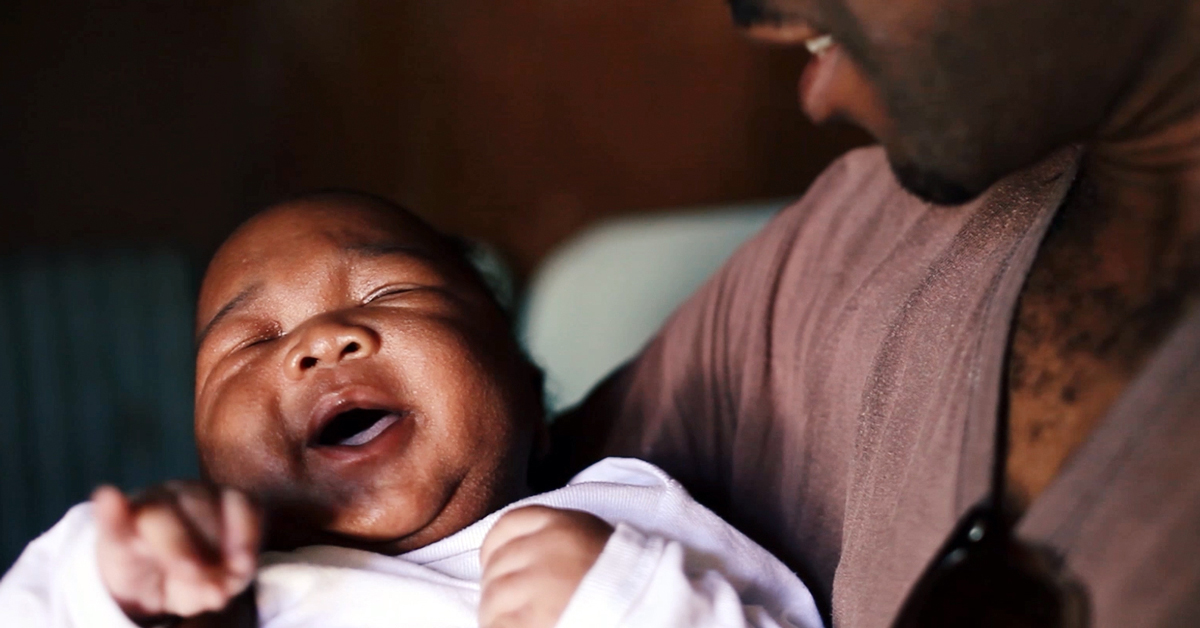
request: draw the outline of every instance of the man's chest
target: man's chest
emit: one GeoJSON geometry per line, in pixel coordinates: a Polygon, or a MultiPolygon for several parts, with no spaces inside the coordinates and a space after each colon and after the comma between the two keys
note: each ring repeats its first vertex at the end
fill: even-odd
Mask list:
{"type": "Polygon", "coordinates": [[[1027,299],[1018,313],[1008,364],[1009,440],[1006,470],[1010,495],[1022,511],[1050,484],[1070,456],[1087,437],[1128,384],[1131,373],[1098,352],[1094,335],[1082,326],[1073,326],[1072,321],[1097,314],[1063,310],[1059,304],[1037,299],[1027,299]]]}
{"type": "Polygon", "coordinates": [[[1008,355],[1009,451],[1007,468],[1011,493],[1022,509],[1042,492],[1111,408],[1188,311],[1189,295],[1197,290],[1183,277],[1173,276],[1163,263],[1147,258],[1153,251],[1152,244],[1139,238],[1144,232],[1112,210],[1105,210],[1090,198],[1084,183],[1066,199],[1039,250],[1017,303],[1008,355]]]}

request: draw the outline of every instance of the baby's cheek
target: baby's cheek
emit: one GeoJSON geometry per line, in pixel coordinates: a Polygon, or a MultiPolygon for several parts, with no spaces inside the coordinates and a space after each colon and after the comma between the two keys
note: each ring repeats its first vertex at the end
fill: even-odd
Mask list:
{"type": "Polygon", "coordinates": [[[197,446],[206,477],[214,482],[247,490],[253,485],[259,483],[257,466],[262,462],[265,452],[257,451],[244,437],[240,438],[237,430],[226,430],[214,426],[214,429],[203,436],[197,433],[197,446]]]}
{"type": "Polygon", "coordinates": [[[207,477],[215,482],[250,490],[256,485],[269,481],[269,476],[284,473],[285,461],[280,459],[285,452],[271,435],[278,432],[270,430],[264,418],[268,410],[252,397],[229,390],[217,397],[202,416],[197,416],[196,437],[198,452],[207,477]]]}

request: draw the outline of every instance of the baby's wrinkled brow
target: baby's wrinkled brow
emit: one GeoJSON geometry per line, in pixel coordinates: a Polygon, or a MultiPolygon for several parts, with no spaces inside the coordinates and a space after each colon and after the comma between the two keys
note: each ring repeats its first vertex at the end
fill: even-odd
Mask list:
{"type": "Polygon", "coordinates": [[[201,328],[196,337],[196,345],[199,346],[219,321],[225,318],[238,308],[243,305],[262,290],[265,285],[261,282],[257,282],[245,288],[221,307],[213,317],[201,328]]]}
{"type": "Polygon", "coordinates": [[[380,241],[378,242],[361,242],[344,245],[341,249],[346,252],[355,254],[370,258],[375,258],[391,256],[408,256],[428,260],[433,258],[432,254],[426,248],[411,244],[400,243],[393,241],[380,241]]]}

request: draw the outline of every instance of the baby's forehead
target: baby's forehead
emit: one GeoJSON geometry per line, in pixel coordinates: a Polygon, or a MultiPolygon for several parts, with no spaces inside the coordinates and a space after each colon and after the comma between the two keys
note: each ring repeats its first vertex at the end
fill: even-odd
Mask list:
{"type": "Polygon", "coordinates": [[[214,259],[217,263],[226,257],[241,258],[248,255],[266,258],[291,256],[299,252],[296,247],[305,245],[320,249],[353,251],[357,248],[369,249],[371,245],[403,245],[430,255],[440,252],[444,244],[442,236],[415,217],[402,209],[364,200],[334,197],[313,199],[282,204],[263,211],[239,228],[221,247],[214,259]]]}
{"type": "Polygon", "coordinates": [[[273,207],[257,215],[237,230],[220,248],[211,261],[202,284],[200,299],[201,316],[213,300],[235,291],[251,276],[267,283],[277,276],[285,277],[290,269],[300,271],[304,268],[327,263],[350,265],[385,255],[402,254],[440,264],[447,256],[445,238],[415,218],[398,209],[375,206],[367,202],[349,201],[334,198],[295,202],[273,207]]]}
{"type": "Polygon", "coordinates": [[[289,242],[297,240],[322,240],[333,246],[346,246],[368,241],[391,240],[419,244],[436,245],[442,237],[412,215],[401,209],[361,200],[347,200],[334,197],[329,199],[321,198],[283,204],[265,210],[246,223],[233,234],[222,248],[286,246],[289,242]]]}

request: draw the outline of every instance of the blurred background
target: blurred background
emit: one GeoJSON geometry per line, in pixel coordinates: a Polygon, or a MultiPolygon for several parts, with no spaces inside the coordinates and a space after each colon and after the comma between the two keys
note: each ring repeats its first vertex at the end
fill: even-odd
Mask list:
{"type": "Polygon", "coordinates": [[[847,127],[812,128],[796,107],[796,84],[806,58],[801,50],[752,46],[733,31],[723,1],[395,0],[247,0],[242,2],[63,0],[8,0],[0,10],[0,475],[0,569],[6,569],[23,545],[104,480],[132,489],[167,477],[196,474],[191,439],[191,311],[196,283],[209,253],[236,224],[267,202],[296,191],[331,186],[356,188],[392,197],[445,229],[490,245],[520,296],[532,352],[555,372],[553,361],[595,354],[575,332],[614,321],[640,328],[613,355],[586,365],[574,383],[559,385],[557,405],[565,405],[644,340],[670,308],[788,199],[797,197],[832,158],[865,139],[847,127]],[[610,294],[653,294],[660,302],[614,312],[610,294]],[[634,266],[598,274],[615,259],[634,266]],[[686,257],[698,249],[706,255],[700,263],[686,257]]]}

